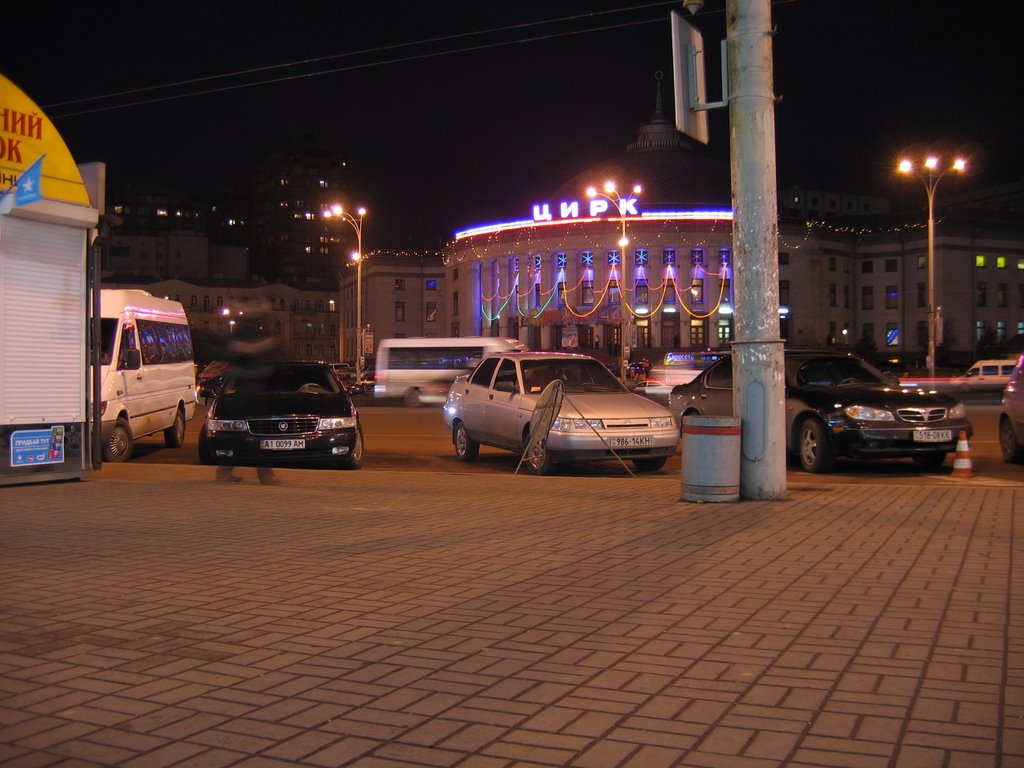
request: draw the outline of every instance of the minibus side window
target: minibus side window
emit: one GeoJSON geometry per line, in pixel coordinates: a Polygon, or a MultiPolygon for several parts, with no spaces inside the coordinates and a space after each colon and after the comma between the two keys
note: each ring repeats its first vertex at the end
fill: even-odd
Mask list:
{"type": "Polygon", "coordinates": [[[101,343],[100,360],[100,365],[110,365],[113,357],[115,336],[118,326],[118,320],[114,318],[102,318],[100,326],[101,343]]]}
{"type": "Polygon", "coordinates": [[[121,337],[118,355],[118,363],[117,368],[121,370],[129,368],[129,352],[136,349],[135,332],[133,326],[125,325],[122,329],[121,337]]]}

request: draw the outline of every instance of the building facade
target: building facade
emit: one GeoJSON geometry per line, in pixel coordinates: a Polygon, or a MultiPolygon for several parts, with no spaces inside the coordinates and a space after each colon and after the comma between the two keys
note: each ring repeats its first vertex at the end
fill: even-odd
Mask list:
{"type": "MultiPolygon", "coordinates": [[[[642,127],[625,154],[582,172],[520,216],[460,231],[443,252],[451,295],[450,334],[515,337],[533,349],[584,351],[617,366],[622,356],[657,361],[669,352],[729,351],[735,313],[743,311],[733,292],[732,218],[728,168],[701,154],[662,117],[660,103],[650,124],[642,127]],[[587,197],[587,186],[616,182],[614,194],[587,197]],[[639,183],[639,193],[625,192],[639,183]]],[[[872,358],[897,360],[907,366],[923,365],[928,339],[927,215],[893,216],[883,198],[793,190],[780,197],[778,288],[781,336],[789,346],[808,348],[854,348],[872,358]]],[[[1019,215],[1005,216],[966,201],[961,207],[936,214],[934,303],[939,307],[938,356],[941,365],[966,367],[984,344],[1005,342],[1024,333],[1024,226],[1019,215]]]]}
{"type": "Polygon", "coordinates": [[[281,358],[301,360],[336,360],[339,340],[335,292],[300,289],[280,283],[266,285],[250,281],[209,280],[198,283],[175,279],[154,281],[145,279],[120,277],[104,280],[103,288],[140,288],[160,297],[179,301],[185,309],[193,337],[197,362],[204,363],[214,360],[241,315],[258,313],[269,332],[279,340],[281,358]]]}

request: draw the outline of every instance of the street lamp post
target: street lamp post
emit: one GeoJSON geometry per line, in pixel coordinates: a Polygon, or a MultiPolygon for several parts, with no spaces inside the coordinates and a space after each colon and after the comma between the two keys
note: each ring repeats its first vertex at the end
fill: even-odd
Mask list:
{"type": "MultiPolygon", "coordinates": [[[[605,182],[602,192],[591,186],[585,191],[589,199],[600,198],[614,205],[618,212],[621,230],[621,235],[618,243],[620,247],[619,281],[621,376],[624,383],[627,379],[630,353],[631,312],[625,300],[626,247],[629,242],[626,232],[626,213],[632,210],[636,202],[635,196],[642,191],[641,185],[635,184],[632,189],[632,196],[624,198],[618,193],[615,182],[610,180],[605,182]]],[[[601,212],[592,208],[591,215],[601,212]]]]}
{"type": "MultiPolygon", "coordinates": [[[[364,331],[362,321],[362,285],[361,272],[363,257],[362,239],[363,221],[368,211],[363,207],[359,207],[356,211],[357,217],[344,210],[340,204],[335,204],[323,213],[325,218],[337,217],[349,224],[356,233],[357,241],[357,249],[350,258],[356,263],[357,271],[356,325],[357,330],[356,381],[357,385],[361,383],[363,368],[363,335],[364,331]]],[[[341,320],[341,304],[340,300],[341,280],[341,273],[339,273],[339,361],[344,347],[344,326],[341,320]]]]}
{"type": "Polygon", "coordinates": [[[896,169],[902,174],[915,175],[922,181],[926,191],[928,206],[927,251],[927,317],[928,347],[926,363],[930,378],[935,379],[936,345],[936,331],[939,309],[935,303],[934,202],[936,189],[941,179],[951,170],[962,174],[966,169],[966,161],[962,158],[956,158],[952,164],[943,167],[938,157],[929,154],[919,168],[912,160],[903,158],[896,169]]]}

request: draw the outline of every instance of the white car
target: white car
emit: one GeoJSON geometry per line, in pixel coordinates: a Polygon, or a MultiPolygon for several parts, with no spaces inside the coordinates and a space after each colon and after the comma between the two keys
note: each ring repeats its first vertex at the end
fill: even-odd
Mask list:
{"type": "Polygon", "coordinates": [[[551,428],[525,462],[536,474],[547,474],[560,462],[629,459],[639,471],[657,471],[675,452],[680,438],[676,422],[668,409],[644,397],[631,393],[601,362],[589,356],[558,353],[503,352],[485,357],[470,374],[458,377],[449,389],[443,413],[459,460],[476,460],[480,445],[490,445],[523,454],[529,442],[531,420],[542,392],[555,378],[561,381],[564,394],[559,412],[554,415],[551,428]]]}

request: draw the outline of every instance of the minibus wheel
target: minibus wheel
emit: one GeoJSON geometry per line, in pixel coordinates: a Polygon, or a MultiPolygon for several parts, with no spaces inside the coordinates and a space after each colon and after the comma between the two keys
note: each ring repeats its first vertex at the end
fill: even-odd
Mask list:
{"type": "Polygon", "coordinates": [[[118,463],[127,461],[132,455],[134,442],[129,423],[124,417],[119,417],[104,446],[104,459],[109,462],[118,463]]]}
{"type": "Polygon", "coordinates": [[[166,446],[172,448],[177,448],[182,446],[185,436],[186,424],[183,410],[179,407],[176,412],[174,421],[171,426],[164,430],[164,437],[166,446]]]}

